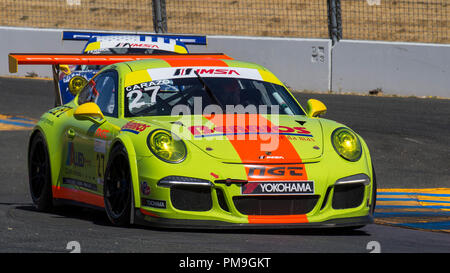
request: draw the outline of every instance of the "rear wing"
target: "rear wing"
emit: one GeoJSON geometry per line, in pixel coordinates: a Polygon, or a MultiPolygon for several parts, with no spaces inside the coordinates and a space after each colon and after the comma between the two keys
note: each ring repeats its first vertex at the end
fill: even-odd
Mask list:
{"type": "Polygon", "coordinates": [[[210,53],[172,54],[133,55],[105,54],[100,55],[78,54],[62,54],[40,53],[10,53],[8,57],[9,63],[9,73],[16,73],[19,65],[25,64],[30,65],[52,65],[56,66],[61,64],[70,65],[107,65],[122,62],[149,59],[180,59],[185,60],[202,58],[203,59],[223,59],[232,60],[233,58],[222,53],[210,53]]]}
{"type": "Polygon", "coordinates": [[[133,55],[105,54],[101,55],[79,54],[62,54],[40,53],[11,53],[8,55],[9,71],[11,73],[17,73],[18,69],[18,65],[52,65],[53,78],[55,89],[55,106],[58,106],[62,104],[62,100],[59,85],[60,65],[108,65],[122,62],[149,59],[159,59],[188,60],[195,60],[200,59],[204,60],[219,59],[231,60],[234,59],[222,53],[202,53],[180,54],[175,53],[171,54],[133,55]]]}
{"type": "Polygon", "coordinates": [[[207,40],[206,36],[188,35],[163,34],[156,34],[134,33],[98,32],[74,31],[63,31],[62,40],[72,40],[87,41],[93,37],[108,36],[140,36],[144,41],[146,37],[159,37],[163,38],[174,39],[187,45],[207,45],[207,40]]]}

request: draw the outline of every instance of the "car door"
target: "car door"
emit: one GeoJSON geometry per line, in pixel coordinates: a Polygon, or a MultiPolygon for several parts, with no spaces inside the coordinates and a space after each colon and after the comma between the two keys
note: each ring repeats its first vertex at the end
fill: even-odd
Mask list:
{"type": "MultiPolygon", "coordinates": [[[[84,195],[94,194],[101,197],[103,193],[103,182],[107,156],[112,139],[117,135],[120,129],[111,122],[118,117],[118,73],[114,70],[108,70],[99,74],[88,83],[79,94],[78,103],[80,105],[90,102],[94,102],[98,105],[104,116],[106,121],[100,124],[91,120],[79,119],[71,119],[65,138],[65,161],[62,182],[65,186],[71,187],[78,191],[89,193],[84,195]]],[[[98,201],[88,200],[81,200],[79,201],[90,203],[99,203],[98,199],[93,199],[98,201]]]]}

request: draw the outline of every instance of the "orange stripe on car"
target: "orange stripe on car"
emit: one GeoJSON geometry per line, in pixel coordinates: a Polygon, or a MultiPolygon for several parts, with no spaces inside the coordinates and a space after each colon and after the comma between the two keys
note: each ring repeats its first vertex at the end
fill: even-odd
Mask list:
{"type": "Polygon", "coordinates": [[[145,210],[146,209],[140,208],[140,212],[145,215],[146,215],[159,218],[159,216],[155,214],[145,210]]]}
{"type": "Polygon", "coordinates": [[[57,186],[52,186],[52,188],[53,198],[58,199],[66,199],[75,201],[103,208],[104,206],[104,201],[103,196],[95,194],[80,190],[65,187],[57,186]]]}
{"type": "MultiPolygon", "coordinates": [[[[284,181],[307,180],[307,174],[300,157],[291,143],[285,135],[277,134],[272,134],[271,137],[276,137],[278,141],[277,145],[270,151],[270,156],[282,158],[286,157],[298,164],[292,165],[297,167],[296,174],[292,176],[290,172],[285,172],[283,176],[272,175],[265,173],[261,176],[254,173],[250,174],[250,169],[256,166],[271,168],[282,166],[286,163],[284,159],[270,161],[270,163],[278,163],[274,165],[270,164],[264,157],[264,151],[262,151],[262,145],[269,141],[258,134],[252,138],[247,135],[243,135],[247,138],[240,138],[235,135],[227,135],[228,140],[234,147],[246,169],[247,179],[250,182],[265,181],[284,181]]],[[[222,126],[225,128],[232,126],[241,125],[241,127],[250,128],[246,126],[256,126],[258,132],[261,130],[270,133],[271,128],[275,127],[271,121],[260,115],[254,114],[235,115],[231,114],[203,116],[217,126],[222,126]]],[[[249,224],[277,224],[300,223],[308,223],[307,215],[248,215],[248,220],[249,224]]]]}
{"type": "Polygon", "coordinates": [[[288,138],[284,135],[278,133],[267,135],[263,135],[275,127],[269,120],[258,114],[244,114],[240,115],[228,114],[223,115],[215,115],[203,116],[215,125],[217,130],[220,128],[229,128],[235,126],[247,131],[251,128],[255,128],[261,135],[257,134],[231,135],[227,134],[228,139],[238,154],[243,164],[246,164],[246,172],[248,176],[248,181],[269,181],[274,179],[288,181],[299,180],[299,175],[301,180],[307,180],[307,173],[300,157],[288,138]],[[270,162],[270,168],[282,166],[286,163],[298,163],[294,165],[300,167],[296,171],[296,175],[291,176],[289,171],[282,177],[275,175],[271,176],[267,174],[263,177],[259,177],[255,175],[248,175],[251,167],[255,167],[251,164],[257,164],[261,167],[270,162]],[[275,159],[269,161],[263,148],[266,146],[270,152],[270,157],[275,159]],[[274,145],[270,144],[271,140],[275,140],[274,145]],[[290,162],[288,162],[283,158],[288,158],[290,162]]]}
{"type": "Polygon", "coordinates": [[[248,215],[248,220],[250,224],[280,224],[299,223],[308,223],[308,220],[306,215],[248,215]]]}

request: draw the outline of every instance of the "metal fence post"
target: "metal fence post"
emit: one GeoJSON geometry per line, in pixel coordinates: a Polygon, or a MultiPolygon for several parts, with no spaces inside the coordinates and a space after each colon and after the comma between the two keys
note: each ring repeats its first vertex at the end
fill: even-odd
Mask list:
{"type": "Polygon", "coordinates": [[[333,45],[337,42],[342,38],[342,29],[341,8],[341,0],[329,0],[327,1],[328,11],[328,21],[329,35],[333,45]]]}
{"type": "Polygon", "coordinates": [[[166,9],[166,5],[165,0],[152,0],[153,10],[153,19],[154,29],[156,33],[166,33],[167,31],[167,22],[166,9]]]}

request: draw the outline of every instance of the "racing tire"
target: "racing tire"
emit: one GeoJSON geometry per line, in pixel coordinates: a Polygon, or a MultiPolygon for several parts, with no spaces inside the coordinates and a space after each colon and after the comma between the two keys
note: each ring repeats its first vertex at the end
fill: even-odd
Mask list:
{"type": "Polygon", "coordinates": [[[134,211],[133,202],[134,204],[132,189],[132,184],[131,173],[126,149],[121,145],[115,145],[111,151],[107,166],[105,173],[104,188],[104,204],[107,215],[112,224],[119,226],[126,226],[130,224],[133,216],[132,211],[134,211]]]}
{"type": "Polygon", "coordinates": [[[45,140],[41,133],[37,132],[33,137],[30,143],[30,146],[28,154],[28,169],[30,192],[31,197],[35,208],[39,211],[50,211],[53,207],[52,183],[51,180],[51,169],[49,155],[47,145],[45,140]]]}

